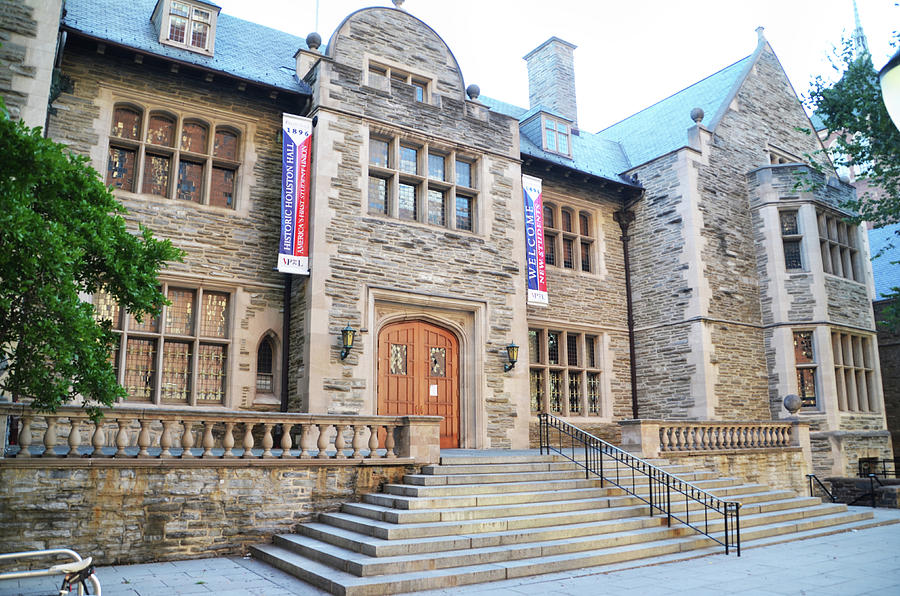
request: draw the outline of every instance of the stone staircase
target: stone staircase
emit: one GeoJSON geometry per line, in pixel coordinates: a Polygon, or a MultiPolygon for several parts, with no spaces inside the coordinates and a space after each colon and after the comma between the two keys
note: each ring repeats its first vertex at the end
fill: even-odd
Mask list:
{"type": "MultiPolygon", "coordinates": [[[[301,524],[297,534],[275,536],[273,543],[251,547],[252,555],[335,595],[392,594],[442,588],[641,560],[641,565],[668,556],[684,557],[725,551],[713,541],[678,523],[667,528],[665,517],[649,516],[649,506],[621,489],[601,486],[600,479],[585,479],[585,472],[559,456],[491,454],[442,456],[440,465],[425,466],[421,474],[405,475],[403,484],[387,484],[380,494],[366,494],[361,503],[345,503],[339,512],[320,514],[317,522],[301,524]]],[[[849,529],[871,523],[872,513],[797,495],[793,491],[777,490],[658,460],[651,463],[719,497],[742,502],[740,519],[742,547],[849,529]]],[[[710,520],[710,528],[720,536],[724,529],[722,519],[710,520]]],[[[683,512],[686,504],[673,502],[673,509],[683,512]]],[[[703,513],[691,507],[691,515],[702,519],[703,513]]],[[[646,485],[637,484],[637,492],[646,491],[646,485]]]]}

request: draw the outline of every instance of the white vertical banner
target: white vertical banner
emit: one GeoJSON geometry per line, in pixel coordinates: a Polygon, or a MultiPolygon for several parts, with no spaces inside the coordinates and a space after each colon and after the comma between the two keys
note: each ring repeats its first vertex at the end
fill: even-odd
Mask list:
{"type": "Polygon", "coordinates": [[[279,244],[277,270],[286,273],[309,275],[309,211],[312,121],[308,118],[283,113],[283,158],[281,208],[281,231],[279,244]]]}

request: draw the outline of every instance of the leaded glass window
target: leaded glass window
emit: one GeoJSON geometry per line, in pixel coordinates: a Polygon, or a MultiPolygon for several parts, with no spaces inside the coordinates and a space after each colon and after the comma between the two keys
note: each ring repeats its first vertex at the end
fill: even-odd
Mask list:
{"type": "Polygon", "coordinates": [[[430,369],[430,376],[435,377],[446,377],[446,348],[440,347],[430,347],[430,360],[431,364],[430,369]]]}
{"type": "Polygon", "coordinates": [[[394,375],[407,375],[407,345],[403,344],[391,344],[390,347],[389,374],[394,375]]]}
{"type": "Polygon", "coordinates": [[[603,390],[598,348],[600,336],[568,331],[556,331],[532,328],[529,332],[528,340],[532,412],[544,411],[564,416],[598,416],[603,414],[603,390]],[[544,402],[545,394],[548,399],[544,402]]]}

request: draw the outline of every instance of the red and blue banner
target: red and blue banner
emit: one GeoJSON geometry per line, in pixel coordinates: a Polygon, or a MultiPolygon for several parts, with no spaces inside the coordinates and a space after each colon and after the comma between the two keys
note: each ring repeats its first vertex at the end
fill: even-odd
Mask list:
{"type": "Polygon", "coordinates": [[[528,304],[549,305],[546,278],[542,194],[542,180],[523,174],[522,180],[524,204],[527,278],[527,300],[528,304]]]}
{"type": "Polygon", "coordinates": [[[283,158],[281,208],[281,231],[279,244],[277,269],[281,272],[304,275],[309,275],[309,211],[312,121],[308,118],[283,113],[283,158]]]}

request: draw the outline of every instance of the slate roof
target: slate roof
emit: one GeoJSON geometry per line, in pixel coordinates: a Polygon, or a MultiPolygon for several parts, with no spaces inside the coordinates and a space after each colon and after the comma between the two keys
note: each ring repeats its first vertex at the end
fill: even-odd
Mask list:
{"type": "MultiPolygon", "coordinates": [[[[627,170],[687,145],[687,131],[693,124],[689,116],[693,108],[700,107],[704,112],[703,125],[713,129],[720,115],[735,92],[756,56],[755,53],[597,133],[588,133],[582,130],[578,136],[572,135],[572,159],[546,152],[524,135],[520,135],[520,147],[521,153],[612,180],[631,183],[620,175],[627,170]]],[[[521,125],[541,108],[526,109],[483,96],[478,99],[491,109],[518,119],[521,125]]]]}
{"type": "MultiPolygon", "coordinates": [[[[579,135],[570,135],[572,159],[557,154],[545,151],[525,135],[520,135],[520,152],[525,155],[537,158],[585,173],[632,186],[631,180],[620,175],[630,166],[621,146],[617,143],[600,138],[593,134],[581,131],[579,135]]],[[[478,100],[494,111],[511,116],[519,120],[520,125],[540,111],[555,115],[553,111],[539,107],[527,109],[480,95],[478,100]]]]}
{"type": "Polygon", "coordinates": [[[730,101],[736,87],[743,79],[756,54],[753,54],[684,89],[597,133],[600,138],[620,143],[631,163],[636,166],[687,145],[687,131],[692,125],[690,115],[692,108],[699,107],[704,111],[703,125],[711,129],[717,124],[716,119],[725,103],[730,101]]]}
{"type": "Polygon", "coordinates": [[[212,57],[159,43],[157,35],[150,20],[157,0],[130,0],[126,3],[121,0],[65,0],[66,14],[61,22],[65,28],[85,35],[144,52],[217,71],[241,79],[297,93],[311,94],[310,87],[295,77],[295,52],[301,48],[306,49],[305,39],[222,13],[218,17],[214,53],[212,57]]]}
{"type": "Polygon", "coordinates": [[[877,229],[868,230],[868,237],[873,269],[876,301],[883,299],[883,294],[889,293],[894,288],[900,288],[900,223],[877,229]]]}

